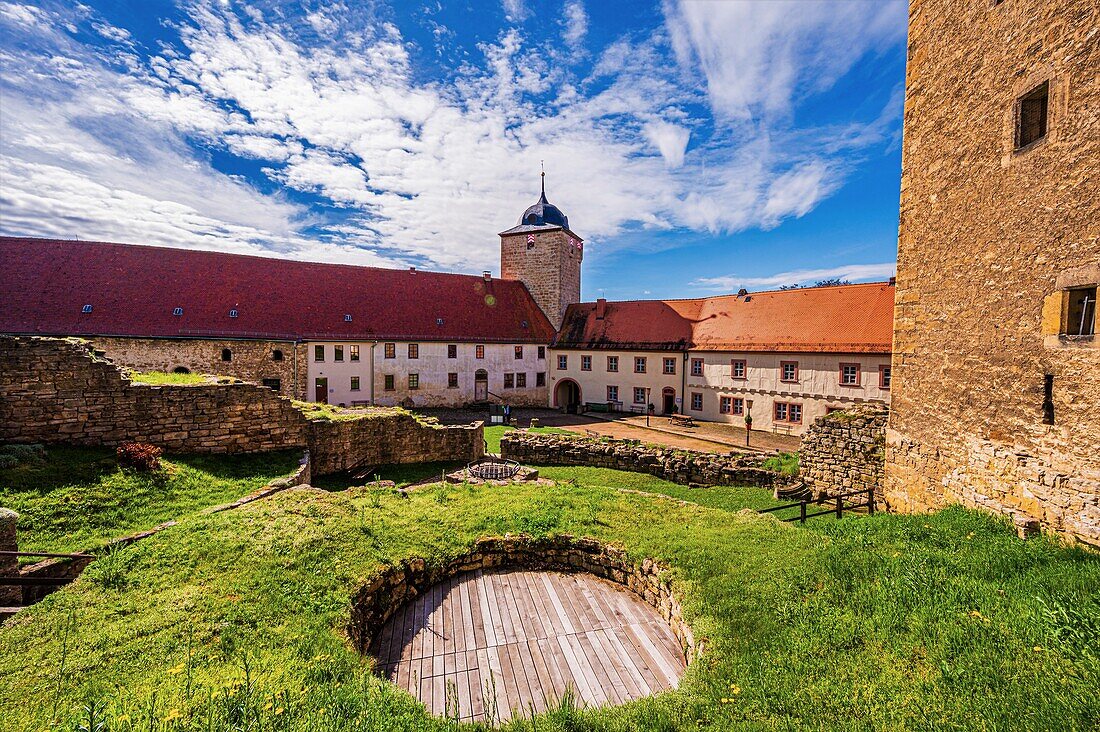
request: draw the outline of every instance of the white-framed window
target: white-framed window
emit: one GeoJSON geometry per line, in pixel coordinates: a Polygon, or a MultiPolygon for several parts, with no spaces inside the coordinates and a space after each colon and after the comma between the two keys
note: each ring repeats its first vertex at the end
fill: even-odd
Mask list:
{"type": "Polygon", "coordinates": [[[646,373],[647,359],[646,357],[634,357],[634,373],[646,373]]]}
{"type": "Polygon", "coordinates": [[[619,368],[619,360],[618,356],[607,356],[607,372],[618,372],[619,368]]]}
{"type": "Polygon", "coordinates": [[[879,368],[879,388],[885,390],[889,390],[891,386],[891,366],[887,365],[881,365],[879,368]]]}
{"type": "Polygon", "coordinates": [[[782,361],[780,367],[780,372],[781,381],[786,382],[797,382],[799,374],[798,363],[797,361],[782,361]]]}
{"type": "Polygon", "coordinates": [[[734,397],[733,399],[732,414],[735,416],[744,416],[744,399],[739,397],[734,397]]]}
{"type": "Polygon", "coordinates": [[[840,363],[840,385],[849,386],[860,386],[860,363],[840,363]]]}
{"type": "Polygon", "coordinates": [[[703,359],[697,358],[691,360],[691,376],[703,376],[704,372],[704,368],[703,370],[704,363],[703,359]]]}
{"type": "Polygon", "coordinates": [[[568,356],[564,354],[559,354],[557,357],[557,368],[560,370],[566,370],[568,367],[568,356]]]}
{"type": "Polygon", "coordinates": [[[732,414],[732,397],[728,396],[720,396],[720,408],[719,410],[721,414],[732,414]]]}
{"type": "Polygon", "coordinates": [[[646,404],[646,389],[643,387],[633,387],[633,402],[636,404],[646,404]]]}
{"type": "Polygon", "coordinates": [[[742,380],[747,378],[747,362],[743,359],[735,359],[731,361],[731,376],[733,379],[742,380]]]}
{"type": "Polygon", "coordinates": [[[592,355],[581,355],[581,371],[592,371],[592,355]]]}
{"type": "Polygon", "coordinates": [[[669,375],[674,375],[676,372],[676,358],[663,358],[663,366],[662,370],[664,374],[669,375]]]}
{"type": "Polygon", "coordinates": [[[701,411],[703,408],[703,395],[700,393],[692,393],[690,399],[691,409],[694,411],[701,411]]]}
{"type": "Polygon", "coordinates": [[[612,402],[618,402],[618,386],[614,385],[609,385],[606,387],[607,401],[612,402]]]}

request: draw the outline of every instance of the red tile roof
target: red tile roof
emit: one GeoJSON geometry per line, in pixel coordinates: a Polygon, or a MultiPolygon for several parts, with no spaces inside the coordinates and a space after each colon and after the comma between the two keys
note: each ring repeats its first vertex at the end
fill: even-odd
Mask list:
{"type": "Polygon", "coordinates": [[[183,249],[77,241],[0,237],[3,283],[0,287],[0,332],[25,334],[302,339],[463,341],[549,343],[554,329],[521,282],[454,274],[315,263],[183,249]],[[84,305],[92,305],[91,313],[81,313],[84,305]],[[176,307],[184,309],[181,316],[172,315],[176,307]]]}
{"type": "Polygon", "coordinates": [[[807,288],[683,300],[608,302],[604,319],[596,318],[596,303],[581,303],[569,307],[555,345],[574,348],[683,349],[686,345],[694,350],[862,353],[890,353],[892,342],[894,287],[887,282],[807,288]]]}

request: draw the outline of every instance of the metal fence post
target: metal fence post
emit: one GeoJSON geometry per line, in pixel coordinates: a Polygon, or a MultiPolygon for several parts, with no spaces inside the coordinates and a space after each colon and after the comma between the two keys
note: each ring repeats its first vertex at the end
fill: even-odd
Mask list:
{"type": "Polygon", "coordinates": [[[869,515],[875,513],[875,503],[874,488],[872,487],[868,489],[868,511],[869,515]]]}
{"type": "Polygon", "coordinates": [[[800,523],[804,524],[806,520],[807,508],[807,503],[805,499],[800,501],[800,523]]]}
{"type": "Polygon", "coordinates": [[[839,494],[836,498],[836,518],[838,519],[842,518],[843,514],[843,499],[839,494]]]}

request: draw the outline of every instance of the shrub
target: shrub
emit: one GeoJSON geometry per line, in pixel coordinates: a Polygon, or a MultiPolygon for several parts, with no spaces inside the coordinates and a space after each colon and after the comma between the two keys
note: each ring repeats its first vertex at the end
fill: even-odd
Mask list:
{"type": "Polygon", "coordinates": [[[41,444],[9,444],[0,446],[0,469],[10,469],[22,464],[42,463],[46,461],[46,450],[41,444]]]}
{"type": "Polygon", "coordinates": [[[145,443],[124,443],[117,448],[116,454],[119,465],[125,468],[131,468],[141,472],[148,472],[157,470],[161,467],[159,459],[163,452],[161,448],[145,443]]]}

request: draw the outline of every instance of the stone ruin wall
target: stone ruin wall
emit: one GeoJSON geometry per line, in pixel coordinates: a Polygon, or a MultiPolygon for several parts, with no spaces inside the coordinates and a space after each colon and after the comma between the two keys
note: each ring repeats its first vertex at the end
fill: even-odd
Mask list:
{"type": "Polygon", "coordinates": [[[802,439],[799,455],[800,459],[799,475],[816,500],[822,497],[859,490],[873,489],[877,500],[882,498],[885,432],[888,408],[881,405],[866,405],[817,418],[802,439]]]}
{"type": "Polygon", "coordinates": [[[761,467],[764,457],[734,452],[727,454],[693,452],[649,445],[594,439],[530,433],[518,430],[505,433],[501,440],[501,457],[525,464],[556,466],[589,466],[645,473],[679,484],[751,486],[771,488],[782,487],[792,479],[761,467]]]}
{"type": "Polygon", "coordinates": [[[1039,523],[1048,531],[1100,546],[1100,340],[1059,338],[1065,287],[1095,285],[1100,277],[1100,199],[1095,192],[1100,173],[1100,43],[1100,4],[1075,0],[958,3],[954,0],[915,0],[911,3],[893,364],[893,405],[886,442],[885,496],[892,510],[920,512],[956,503],[1039,523]],[[1021,150],[1015,150],[1016,99],[1045,81],[1050,85],[1047,137],[1021,150]],[[1043,423],[1044,377],[1053,376],[1054,425],[1043,423]],[[974,59],[971,72],[960,74],[959,57],[974,59]]]}
{"type": "Polygon", "coordinates": [[[288,400],[261,386],[246,383],[185,386],[156,386],[133,384],[114,363],[96,356],[87,343],[76,339],[20,338],[0,337],[0,441],[31,443],[62,443],[111,447],[129,441],[148,442],[177,453],[243,453],[307,447],[311,453],[311,469],[316,476],[338,471],[366,461],[376,465],[433,461],[469,461],[481,456],[484,448],[482,424],[449,428],[425,423],[403,412],[382,413],[344,421],[310,420],[288,400]]]}
{"type": "Polygon", "coordinates": [[[247,383],[192,386],[153,386],[132,384],[115,363],[95,356],[87,343],[77,340],[0,337],[0,441],[114,446],[131,441],[147,442],[175,452],[210,453],[259,452],[307,446],[307,422],[289,401],[263,387],[247,383]]]}
{"type": "Polygon", "coordinates": [[[669,624],[682,647],[686,661],[691,662],[704,652],[703,643],[697,640],[684,618],[680,600],[673,592],[666,574],[668,567],[660,562],[649,559],[633,562],[623,549],[605,544],[595,539],[561,535],[539,538],[523,535],[480,538],[470,551],[441,564],[433,564],[422,558],[407,559],[387,569],[363,586],[353,599],[348,632],[358,650],[363,653],[368,652],[375,634],[396,611],[436,584],[463,572],[511,568],[562,571],[584,571],[624,587],[655,609],[669,624]]]}
{"type": "Polygon", "coordinates": [[[260,383],[266,378],[280,379],[280,394],[296,399],[307,400],[307,366],[305,345],[289,341],[265,341],[247,340],[113,337],[97,336],[88,339],[97,350],[102,350],[107,358],[116,364],[140,371],[172,372],[177,368],[183,367],[196,374],[211,374],[229,376],[249,382],[260,383]],[[231,349],[232,361],[222,361],[222,349],[231,349]],[[282,360],[274,360],[276,350],[283,354],[282,360]]]}

